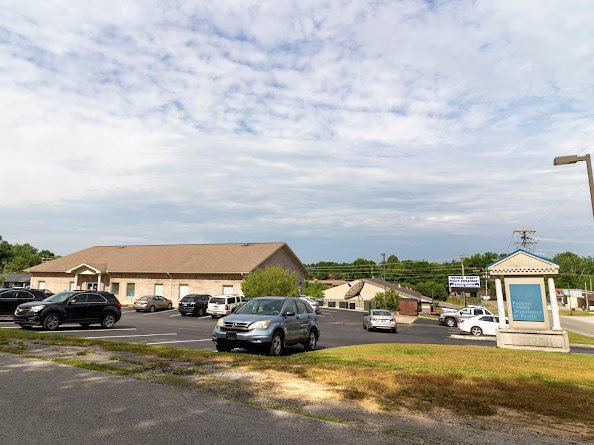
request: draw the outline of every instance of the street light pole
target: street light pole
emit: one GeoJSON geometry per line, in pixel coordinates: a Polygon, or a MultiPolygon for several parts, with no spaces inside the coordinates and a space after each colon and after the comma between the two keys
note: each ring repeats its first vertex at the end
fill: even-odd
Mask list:
{"type": "Polygon", "coordinates": [[[386,303],[386,279],[385,266],[386,268],[385,259],[385,253],[381,253],[381,255],[383,258],[383,271],[384,289],[384,307],[387,308],[386,303]]]}
{"type": "Polygon", "coordinates": [[[572,155],[570,156],[563,156],[554,158],[554,165],[561,165],[574,164],[580,161],[586,161],[590,190],[591,202],[592,206],[593,216],[594,218],[594,182],[592,170],[591,159],[590,154],[587,154],[583,156],[572,155]]]}

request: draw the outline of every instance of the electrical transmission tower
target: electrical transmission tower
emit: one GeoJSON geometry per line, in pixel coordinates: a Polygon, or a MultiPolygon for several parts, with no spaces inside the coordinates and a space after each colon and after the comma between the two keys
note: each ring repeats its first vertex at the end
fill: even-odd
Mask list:
{"type": "Polygon", "coordinates": [[[538,241],[533,241],[534,238],[531,236],[537,231],[535,230],[520,229],[522,230],[514,230],[513,233],[519,233],[521,241],[515,242],[513,244],[522,245],[523,250],[530,251],[530,247],[528,246],[536,245],[538,241]]]}

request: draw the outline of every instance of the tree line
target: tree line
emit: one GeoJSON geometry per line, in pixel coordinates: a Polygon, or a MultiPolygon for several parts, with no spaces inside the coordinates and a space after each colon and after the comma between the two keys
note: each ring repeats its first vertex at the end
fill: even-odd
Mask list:
{"type": "MultiPolygon", "coordinates": [[[[308,271],[307,280],[353,280],[372,277],[384,279],[389,282],[410,288],[422,293],[426,296],[445,301],[448,295],[448,276],[463,275],[462,266],[464,270],[464,275],[475,275],[481,277],[481,286],[484,290],[486,271],[487,266],[506,255],[490,252],[473,254],[463,259],[463,266],[461,260],[453,260],[441,263],[409,260],[400,261],[396,255],[390,255],[385,262],[377,262],[360,258],[351,263],[321,262],[305,265],[308,271]]],[[[581,257],[570,252],[564,252],[550,259],[560,265],[560,270],[558,275],[553,276],[557,288],[591,289],[594,282],[594,260],[591,256],[581,257]]],[[[491,296],[495,296],[494,277],[488,277],[487,282],[487,287],[491,296]]]]}
{"type": "Polygon", "coordinates": [[[39,250],[27,243],[23,244],[11,244],[5,240],[0,235],[0,284],[3,283],[5,273],[22,273],[27,269],[43,262],[47,260],[57,258],[57,256],[48,250],[39,250]]]}

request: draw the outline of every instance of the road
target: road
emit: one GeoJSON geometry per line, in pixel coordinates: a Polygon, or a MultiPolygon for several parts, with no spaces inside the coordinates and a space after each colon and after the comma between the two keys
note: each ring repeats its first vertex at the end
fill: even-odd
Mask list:
{"type": "MultiPolygon", "coordinates": [[[[86,330],[77,325],[63,325],[55,332],[60,334],[112,340],[134,342],[146,344],[209,350],[215,350],[211,337],[216,321],[209,316],[197,317],[186,316],[182,317],[177,310],[163,311],[151,313],[139,313],[125,306],[122,310],[122,319],[110,330],[101,329],[97,324],[86,330]]],[[[398,333],[394,334],[387,331],[368,332],[362,328],[362,312],[323,308],[319,318],[321,337],[318,345],[319,349],[370,343],[410,343],[452,345],[466,345],[495,347],[494,337],[483,338],[479,340],[469,335],[460,338],[461,331],[456,328],[441,327],[435,319],[420,318],[414,324],[399,324],[398,333]]],[[[594,354],[594,349],[572,347],[573,352],[594,354]]],[[[286,348],[286,355],[303,351],[301,346],[286,348]]],[[[19,328],[9,320],[0,322],[0,327],[19,328]]],[[[565,320],[571,317],[562,317],[562,327],[573,330],[565,320]]],[[[594,337],[594,324],[584,323],[591,328],[594,337]]]]}
{"type": "Polygon", "coordinates": [[[62,445],[77,444],[147,445],[178,444],[264,444],[271,443],[286,444],[323,443],[328,445],[390,444],[396,443],[413,444],[419,441],[393,437],[377,432],[285,412],[267,409],[208,396],[182,388],[160,385],[6,353],[0,353],[0,411],[2,415],[2,427],[0,431],[0,442],[4,445],[26,445],[38,442],[50,442],[62,445]]]}

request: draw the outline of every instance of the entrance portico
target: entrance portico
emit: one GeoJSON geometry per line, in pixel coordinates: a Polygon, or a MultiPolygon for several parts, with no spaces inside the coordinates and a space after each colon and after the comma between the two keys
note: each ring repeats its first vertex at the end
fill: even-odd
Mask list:
{"type": "Polygon", "coordinates": [[[103,289],[102,288],[102,277],[105,276],[109,277],[102,270],[84,263],[83,263],[71,269],[66,271],[66,273],[74,275],[74,290],[104,290],[109,287],[109,282],[103,284],[103,289]]]}

